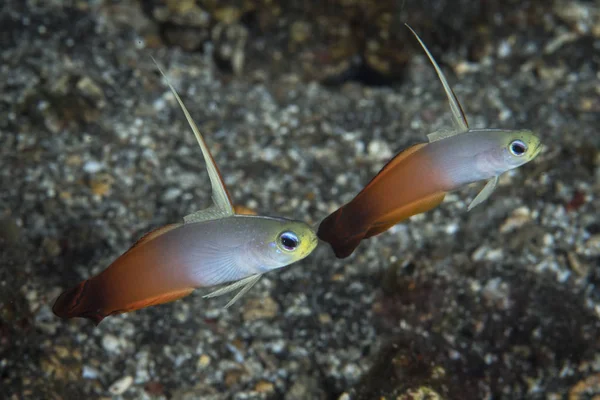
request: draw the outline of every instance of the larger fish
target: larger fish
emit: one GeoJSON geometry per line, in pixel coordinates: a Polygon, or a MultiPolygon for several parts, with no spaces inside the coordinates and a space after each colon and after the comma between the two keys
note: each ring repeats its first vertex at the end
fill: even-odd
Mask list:
{"type": "Polygon", "coordinates": [[[455,129],[428,134],[429,142],[417,144],[396,155],[370,182],[356,197],[323,220],[319,226],[318,235],[320,239],[329,243],[338,258],[348,257],[363,239],[380,234],[399,222],[412,216],[432,209],[442,202],[446,194],[470,183],[486,180],[487,184],[468,207],[468,211],[487,199],[493,192],[502,173],[531,161],[541,150],[540,139],[528,130],[470,129],[465,115],[459,102],[438,65],[418,35],[407,25],[422,46],[434,67],[450,103],[455,129]]]}
{"type": "Polygon", "coordinates": [[[303,222],[279,218],[248,215],[236,215],[229,196],[218,169],[201,134],[182,101],[162,70],[156,64],[180,106],[201,148],[211,182],[213,204],[210,208],[196,212],[185,217],[183,222],[162,227],[144,236],[105,270],[93,278],[84,281],[60,295],[53,306],[53,313],[62,318],[84,317],[98,323],[108,316],[176,300],[191,293],[194,289],[228,283],[230,284],[205,296],[214,297],[242,288],[226,306],[230,306],[254,285],[264,273],[287,266],[308,256],[314,249],[319,241],[310,226],[303,222]]]}

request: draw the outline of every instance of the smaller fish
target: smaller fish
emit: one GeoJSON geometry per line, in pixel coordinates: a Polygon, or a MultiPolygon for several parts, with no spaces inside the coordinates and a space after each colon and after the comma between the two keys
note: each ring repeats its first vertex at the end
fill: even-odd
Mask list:
{"type": "Polygon", "coordinates": [[[534,159],[541,150],[541,141],[531,130],[470,129],[465,115],[459,102],[434,58],[416,33],[407,25],[419,42],[433,65],[445,91],[453,115],[454,129],[436,132],[428,135],[429,142],[417,144],[396,155],[369,183],[355,198],[325,218],[319,226],[317,234],[320,239],[330,244],[338,258],[349,257],[363,239],[377,235],[411,216],[431,210],[442,202],[446,194],[474,182],[486,180],[487,184],[468,206],[468,211],[482,203],[493,193],[500,175],[507,171],[518,167],[534,159]]]}
{"type": "Polygon", "coordinates": [[[182,218],[183,222],[168,225],[157,229],[144,236],[103,271],[99,274],[62,293],[53,305],[53,313],[62,318],[88,318],[97,325],[107,316],[131,311],[176,300],[190,294],[197,288],[229,284],[203,297],[213,297],[241,289],[225,307],[231,305],[251,288],[267,272],[287,266],[308,256],[318,244],[316,234],[308,224],[283,218],[258,216],[251,210],[244,208],[234,208],[220,173],[202,136],[184,104],[160,67],[156,64],[180,106],[200,146],[211,182],[213,206],[182,218]]]}

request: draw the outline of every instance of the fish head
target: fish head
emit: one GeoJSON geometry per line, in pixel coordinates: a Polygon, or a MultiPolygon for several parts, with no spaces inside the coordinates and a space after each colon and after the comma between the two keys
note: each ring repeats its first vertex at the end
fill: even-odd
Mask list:
{"type": "Polygon", "coordinates": [[[270,220],[273,222],[268,228],[263,231],[264,237],[259,240],[254,241],[256,248],[254,253],[259,255],[261,260],[259,273],[263,273],[275,269],[285,267],[306,257],[315,249],[318,243],[318,239],[316,233],[309,225],[304,222],[277,218],[270,220]]]}
{"type": "Polygon", "coordinates": [[[541,142],[539,137],[529,130],[516,130],[512,131],[505,131],[502,143],[502,152],[504,163],[506,164],[507,170],[515,168],[527,163],[535,158],[541,152],[541,142]]]}
{"type": "Polygon", "coordinates": [[[494,176],[498,176],[509,170],[516,168],[534,159],[540,152],[542,146],[539,137],[529,130],[477,129],[469,130],[470,135],[465,136],[465,140],[470,140],[467,147],[467,143],[461,142],[463,149],[467,148],[475,152],[477,162],[475,170],[482,175],[477,179],[486,179],[494,176]]]}

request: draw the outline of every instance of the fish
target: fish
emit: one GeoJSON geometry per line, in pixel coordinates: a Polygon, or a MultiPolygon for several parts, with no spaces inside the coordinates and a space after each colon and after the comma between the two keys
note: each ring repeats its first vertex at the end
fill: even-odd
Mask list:
{"type": "Polygon", "coordinates": [[[411,27],[406,25],[421,45],[433,66],[441,82],[448,100],[452,114],[453,128],[438,131],[427,135],[428,142],[416,144],[404,150],[391,159],[353,199],[324,218],[318,226],[317,234],[319,239],[329,244],[338,258],[345,258],[351,255],[362,240],[381,234],[398,223],[414,215],[426,212],[438,206],[448,193],[475,182],[486,181],[485,186],[467,207],[469,211],[490,197],[497,185],[499,177],[507,171],[521,166],[532,160],[540,153],[542,146],[541,139],[529,129],[506,130],[502,129],[470,129],[464,111],[441,69],[421,39],[411,27]]]}
{"type": "Polygon", "coordinates": [[[204,139],[180,97],[154,58],[151,57],[171,90],[200,146],[211,184],[212,206],[186,216],[179,222],[160,227],[143,236],[104,270],[97,275],[60,294],[53,306],[54,314],[62,318],[87,318],[97,325],[107,317],[177,300],[191,294],[195,289],[220,285],[224,286],[204,296],[206,298],[220,296],[239,289],[238,293],[226,304],[225,308],[229,307],[254,286],[265,273],[282,268],[305,258],[316,248],[318,241],[315,230],[305,222],[276,217],[252,215],[252,211],[244,210],[243,214],[236,213],[229,194],[218,168],[204,139]]]}

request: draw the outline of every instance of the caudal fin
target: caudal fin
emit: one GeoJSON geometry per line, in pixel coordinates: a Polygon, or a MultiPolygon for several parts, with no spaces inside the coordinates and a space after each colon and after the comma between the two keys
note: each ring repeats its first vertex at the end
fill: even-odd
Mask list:
{"type": "Polygon", "coordinates": [[[107,316],[102,313],[102,309],[94,305],[90,300],[90,281],[86,280],[74,287],[63,292],[56,300],[52,310],[58,317],[66,319],[75,318],[87,318],[94,322],[96,326],[107,316]]]}
{"type": "Polygon", "coordinates": [[[345,229],[340,220],[342,211],[342,207],[331,214],[320,223],[317,234],[320,239],[330,244],[337,258],[345,258],[351,255],[358,246],[364,237],[366,232],[363,229],[358,232],[354,230],[345,229]]]}

